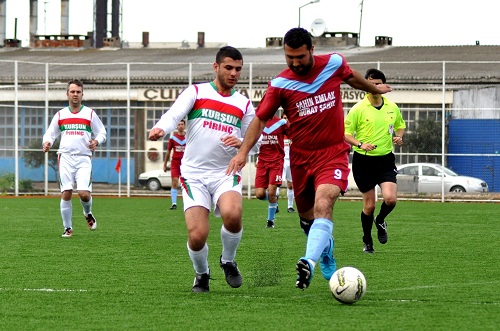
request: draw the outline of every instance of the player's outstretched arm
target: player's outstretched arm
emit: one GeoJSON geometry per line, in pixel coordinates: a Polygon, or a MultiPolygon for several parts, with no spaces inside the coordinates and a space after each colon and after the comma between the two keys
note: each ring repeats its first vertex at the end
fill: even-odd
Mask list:
{"type": "Polygon", "coordinates": [[[358,89],[363,90],[372,94],[384,94],[392,91],[392,89],[389,85],[385,84],[374,85],[366,79],[360,73],[353,69],[353,76],[344,81],[352,87],[358,89]]]}
{"type": "Polygon", "coordinates": [[[226,171],[226,175],[232,175],[241,170],[245,165],[248,154],[259,138],[267,121],[259,119],[258,117],[254,117],[247,130],[238,152],[236,156],[232,158],[230,162],[226,171]]]}

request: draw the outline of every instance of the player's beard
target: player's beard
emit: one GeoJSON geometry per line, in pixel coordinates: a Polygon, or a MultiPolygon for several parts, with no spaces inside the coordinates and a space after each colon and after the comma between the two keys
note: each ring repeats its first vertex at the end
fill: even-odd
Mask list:
{"type": "Polygon", "coordinates": [[[306,75],[311,69],[312,68],[314,64],[314,60],[312,55],[310,51],[309,54],[309,62],[303,65],[302,64],[298,66],[289,65],[289,68],[295,73],[302,76],[306,75]]]}

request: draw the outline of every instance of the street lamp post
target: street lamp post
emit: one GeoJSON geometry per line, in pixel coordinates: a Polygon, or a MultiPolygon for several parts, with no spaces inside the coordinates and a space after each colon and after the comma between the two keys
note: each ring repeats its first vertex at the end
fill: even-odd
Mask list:
{"type": "Polygon", "coordinates": [[[311,4],[317,3],[321,1],[319,0],[313,0],[306,4],[299,7],[299,22],[298,26],[300,29],[301,25],[301,10],[302,8],[311,4]]]}
{"type": "Polygon", "coordinates": [[[361,9],[360,10],[360,23],[359,27],[358,42],[358,47],[360,47],[361,34],[362,22],[363,6],[364,0],[362,0],[360,4],[361,9]]]}

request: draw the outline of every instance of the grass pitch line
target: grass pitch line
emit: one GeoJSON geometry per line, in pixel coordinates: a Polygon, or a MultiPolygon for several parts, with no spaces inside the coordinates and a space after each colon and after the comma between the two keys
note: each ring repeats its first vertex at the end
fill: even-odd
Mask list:
{"type": "Polygon", "coordinates": [[[0,291],[6,291],[4,292],[11,291],[19,291],[38,292],[89,292],[88,290],[82,289],[59,289],[41,288],[37,289],[23,288],[11,289],[13,288],[0,288],[0,291]]]}
{"type": "Polygon", "coordinates": [[[452,288],[460,286],[468,285],[472,286],[483,285],[487,285],[500,284],[500,280],[496,281],[481,282],[469,283],[470,284],[464,283],[448,283],[444,284],[424,285],[420,285],[408,287],[402,287],[380,290],[367,290],[367,292],[374,293],[386,293],[404,291],[410,291],[426,289],[452,288]]]}
{"type": "MultiPolygon", "coordinates": [[[[385,300],[374,300],[377,301],[391,302],[408,303],[429,303],[435,301],[433,300],[428,300],[408,299],[389,299],[385,300]]],[[[500,302],[492,301],[490,302],[486,301],[482,302],[476,301],[471,302],[453,301],[455,304],[456,302],[461,303],[475,305],[489,305],[496,306],[500,305],[500,302]]]]}

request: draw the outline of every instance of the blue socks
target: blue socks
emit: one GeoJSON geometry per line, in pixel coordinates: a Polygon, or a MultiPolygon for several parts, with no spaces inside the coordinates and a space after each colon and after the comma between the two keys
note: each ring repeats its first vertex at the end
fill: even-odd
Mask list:
{"type": "Polygon", "coordinates": [[[177,188],[172,188],[171,191],[171,196],[172,204],[177,204],[177,198],[178,192],[177,188]]]}
{"type": "Polygon", "coordinates": [[[272,220],[271,221],[275,219],[276,209],[278,204],[276,203],[269,203],[268,206],[268,220],[272,220]]]}
{"type": "Polygon", "coordinates": [[[317,262],[328,244],[332,234],[333,228],[333,223],[327,219],[323,218],[319,218],[314,220],[314,222],[311,227],[308,236],[306,250],[305,258],[309,259],[315,262],[317,262]]]}

